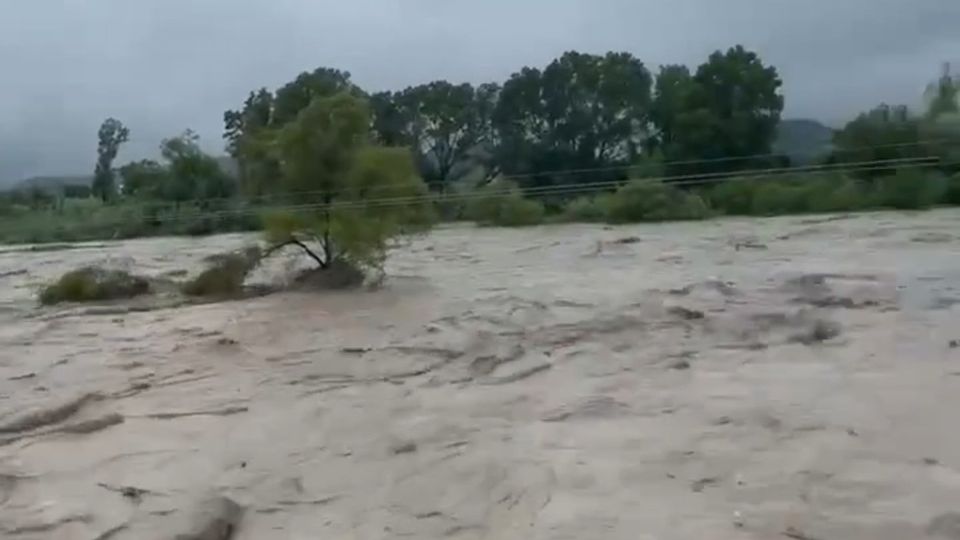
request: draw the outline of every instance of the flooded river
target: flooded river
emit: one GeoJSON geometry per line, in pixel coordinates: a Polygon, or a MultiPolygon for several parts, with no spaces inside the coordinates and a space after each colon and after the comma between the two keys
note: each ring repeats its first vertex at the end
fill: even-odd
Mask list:
{"type": "MultiPolygon", "coordinates": [[[[206,256],[256,241],[250,236],[137,240],[47,251],[0,248],[0,537],[19,539],[159,539],[201,523],[190,538],[251,540],[336,538],[569,539],[897,539],[959,534],[960,486],[960,346],[960,211],[940,210],[914,214],[887,213],[631,226],[570,225],[519,229],[444,228],[393,249],[382,289],[347,292],[277,293],[247,300],[172,307],[140,303],[42,308],[35,302],[37,287],[78,266],[101,263],[158,278],[197,272],[206,256]]],[[[292,263],[280,259],[253,279],[283,281],[292,263]]]]}

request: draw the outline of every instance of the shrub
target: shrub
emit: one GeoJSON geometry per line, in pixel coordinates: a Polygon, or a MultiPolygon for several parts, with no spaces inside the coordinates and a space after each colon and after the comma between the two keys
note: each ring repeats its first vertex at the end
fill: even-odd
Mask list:
{"type": "Polygon", "coordinates": [[[577,198],[570,201],[564,206],[561,215],[561,221],[580,222],[601,222],[607,220],[607,210],[609,206],[610,195],[600,195],[598,196],[586,196],[577,198]]]}
{"type": "Polygon", "coordinates": [[[49,305],[65,302],[80,302],[101,301],[125,298],[129,298],[148,293],[151,289],[146,279],[118,270],[106,270],[95,267],[86,267],[68,272],[62,276],[59,280],[43,289],[39,296],[40,302],[45,305],[49,305]]]}
{"type": "Polygon", "coordinates": [[[619,188],[607,201],[607,219],[614,223],[675,220],[704,219],[708,214],[707,204],[699,195],[685,192],[658,181],[646,180],[634,180],[619,188]]]}
{"type": "Polygon", "coordinates": [[[942,201],[943,203],[953,205],[960,205],[960,173],[956,173],[947,180],[946,187],[942,201]]]}
{"type": "Polygon", "coordinates": [[[543,205],[537,201],[524,198],[520,189],[514,184],[506,182],[496,182],[479,189],[467,202],[465,210],[465,217],[482,225],[505,226],[528,226],[542,223],[545,213],[543,205]]]}
{"type": "Polygon", "coordinates": [[[238,295],[242,292],[247,275],[255,268],[261,259],[262,253],[258,247],[250,247],[241,251],[217,255],[208,258],[210,266],[192,279],[182,284],[181,291],[185,294],[191,296],[217,296],[222,297],[238,295]]]}
{"type": "Polygon", "coordinates": [[[768,216],[786,214],[802,213],[808,210],[807,195],[811,192],[810,188],[799,184],[786,181],[779,180],[777,181],[767,181],[758,185],[753,195],[751,203],[751,214],[768,216]]]}
{"type": "Polygon", "coordinates": [[[512,196],[505,198],[502,202],[495,225],[510,227],[513,226],[529,226],[539,224],[543,222],[545,211],[544,207],[540,202],[519,196],[512,196]]]}
{"type": "Polygon", "coordinates": [[[707,190],[707,198],[711,207],[727,215],[750,215],[754,210],[753,197],[763,179],[731,178],[720,182],[707,190]]]}
{"type": "Polygon", "coordinates": [[[857,180],[841,177],[833,177],[819,180],[811,184],[807,197],[807,212],[839,212],[859,210],[867,207],[869,203],[868,195],[862,185],[857,180]]]}
{"type": "Polygon", "coordinates": [[[874,200],[877,205],[897,209],[920,209],[927,208],[940,201],[947,191],[947,186],[942,178],[916,170],[901,169],[894,175],[877,179],[875,185],[874,200]]]}

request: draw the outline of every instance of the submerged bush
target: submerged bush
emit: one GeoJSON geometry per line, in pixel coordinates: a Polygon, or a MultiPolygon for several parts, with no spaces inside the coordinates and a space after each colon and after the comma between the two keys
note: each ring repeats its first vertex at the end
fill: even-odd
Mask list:
{"type": "Polygon", "coordinates": [[[107,270],[96,267],[86,267],[68,272],[62,276],[59,280],[43,289],[39,296],[40,302],[45,305],[49,305],[65,302],[80,302],[101,301],[125,298],[130,298],[150,292],[150,285],[146,279],[118,270],[107,270]]]}
{"type": "Polygon", "coordinates": [[[654,221],[705,219],[709,213],[706,202],[697,194],[685,192],[658,181],[646,180],[634,180],[620,188],[607,199],[607,218],[610,222],[619,223],[654,221]]]}
{"type": "Polygon", "coordinates": [[[210,266],[194,278],[184,283],[180,288],[183,293],[190,296],[233,296],[241,293],[247,276],[260,262],[262,254],[258,247],[250,247],[241,251],[217,255],[208,258],[210,266]]]}
{"type": "Polygon", "coordinates": [[[525,198],[519,188],[514,184],[506,182],[495,182],[479,190],[467,202],[464,214],[467,219],[482,225],[505,226],[528,226],[542,223],[545,213],[545,208],[540,202],[525,198]]]}

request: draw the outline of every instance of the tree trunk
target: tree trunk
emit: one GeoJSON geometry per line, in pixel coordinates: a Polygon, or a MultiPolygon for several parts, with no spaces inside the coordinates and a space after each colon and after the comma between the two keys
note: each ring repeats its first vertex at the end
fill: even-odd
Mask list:
{"type": "Polygon", "coordinates": [[[324,213],[325,217],[325,223],[323,235],[323,243],[324,257],[328,265],[332,263],[335,255],[334,250],[330,236],[330,206],[332,202],[332,198],[328,193],[324,198],[325,209],[324,213]]]}

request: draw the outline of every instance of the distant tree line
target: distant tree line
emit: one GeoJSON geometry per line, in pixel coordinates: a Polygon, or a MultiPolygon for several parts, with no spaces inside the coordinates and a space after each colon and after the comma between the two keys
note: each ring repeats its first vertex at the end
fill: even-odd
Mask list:
{"type": "Polygon", "coordinates": [[[37,227],[47,231],[22,238],[86,238],[210,232],[268,227],[277,241],[315,240],[314,259],[324,267],[343,257],[372,265],[387,239],[398,231],[421,228],[435,209],[443,219],[467,218],[494,224],[531,224],[550,219],[625,221],[698,218],[718,214],[762,215],[893,207],[914,208],[943,203],[960,204],[960,82],[948,69],[926,89],[927,106],[923,112],[882,104],[864,112],[833,133],[831,148],[803,163],[832,169],[829,175],[784,170],[791,160],[773,152],[784,104],[779,73],[753,52],[737,46],[711,54],[700,66],[662,65],[654,72],[629,52],[611,52],[601,55],[567,52],[544,67],[524,67],[503,81],[476,85],[438,80],[396,91],[368,92],[354,83],[349,72],[325,67],[305,72],[274,90],[254,89],[239,108],[223,113],[225,148],[235,166],[225,172],[220,160],[202,151],[196,134],[188,130],[161,143],[159,160],[142,160],[115,167],[116,158],[131,132],[118,120],[108,117],[98,131],[97,157],[92,184],[51,191],[34,187],[0,197],[0,214],[20,219],[22,209],[64,211],[63,198],[93,196],[104,203],[95,211],[85,203],[68,212],[79,224],[87,211],[97,214],[97,224],[88,235],[77,228],[38,218],[37,227]],[[429,200],[433,206],[366,207],[370,200],[390,198],[429,200]],[[264,224],[263,212],[303,205],[308,216],[272,213],[264,224]],[[463,193],[474,196],[472,205],[456,198],[463,193]],[[638,180],[664,178],[654,186],[638,180]],[[582,185],[596,193],[574,192],[582,185]]]}
{"type": "MultiPolygon", "coordinates": [[[[381,145],[410,147],[419,172],[433,191],[445,191],[455,182],[468,177],[491,178],[497,175],[518,176],[523,187],[599,182],[627,178],[627,167],[647,160],[662,163],[770,154],[784,102],[779,92],[782,82],[775,68],[766,66],[756,54],[739,46],[715,53],[693,71],[684,66],[662,66],[656,76],[635,56],[624,52],[601,55],[567,52],[543,68],[524,67],[503,83],[455,84],[442,79],[397,91],[369,93],[355,85],[347,71],[325,68],[304,73],[272,92],[265,88],[251,92],[241,108],[224,113],[226,149],[239,162],[241,182],[254,195],[276,177],[280,166],[263,145],[264,135],[287,125],[315,99],[345,93],[368,100],[371,111],[371,136],[381,145]]],[[[675,173],[741,169],[769,164],[764,159],[748,158],[681,167],[668,166],[666,172],[675,173]]]]}

